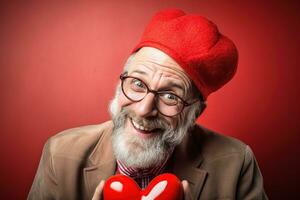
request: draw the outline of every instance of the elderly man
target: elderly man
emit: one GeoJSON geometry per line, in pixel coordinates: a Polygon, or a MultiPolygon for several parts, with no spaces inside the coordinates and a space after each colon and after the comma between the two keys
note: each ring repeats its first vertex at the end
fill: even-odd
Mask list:
{"type": "Polygon", "coordinates": [[[215,24],[198,15],[187,15],[183,11],[175,9],[159,11],[149,23],[139,43],[133,50],[125,65],[115,96],[110,105],[112,120],[99,125],[93,125],[70,129],[56,135],[49,139],[44,148],[40,164],[29,195],[27,199],[102,199],[102,192],[104,181],[114,174],[122,174],[130,177],[136,181],[141,188],[145,188],[154,177],[165,172],[173,173],[181,180],[185,199],[267,199],[263,187],[263,180],[255,158],[250,148],[238,140],[217,134],[195,123],[196,118],[202,113],[206,106],[206,101],[209,94],[219,89],[231,79],[235,73],[237,64],[237,51],[235,45],[226,37],[219,32],[215,24]]]}

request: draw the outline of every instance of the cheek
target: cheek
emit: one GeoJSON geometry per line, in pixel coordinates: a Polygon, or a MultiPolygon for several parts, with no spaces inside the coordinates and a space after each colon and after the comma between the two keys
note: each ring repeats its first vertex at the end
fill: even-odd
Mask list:
{"type": "Polygon", "coordinates": [[[177,124],[177,120],[173,120],[172,119],[171,124],[174,129],[176,128],[178,123],[177,124]]]}
{"type": "Polygon", "coordinates": [[[122,108],[127,106],[133,103],[122,94],[120,94],[118,100],[118,111],[120,112],[122,108]]]}
{"type": "Polygon", "coordinates": [[[170,124],[173,129],[174,129],[178,126],[177,125],[178,121],[177,123],[178,119],[176,118],[172,118],[163,116],[164,119],[170,124]]]}

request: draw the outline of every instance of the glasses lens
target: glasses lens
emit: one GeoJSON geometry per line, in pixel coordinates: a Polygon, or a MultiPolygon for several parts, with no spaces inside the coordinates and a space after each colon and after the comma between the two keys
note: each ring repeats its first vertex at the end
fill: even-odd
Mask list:
{"type": "Polygon", "coordinates": [[[128,77],[123,80],[122,87],[124,94],[130,99],[134,101],[139,101],[143,99],[147,93],[147,87],[144,82],[136,78],[128,77]]]}
{"type": "Polygon", "coordinates": [[[167,116],[174,116],[180,113],[182,110],[184,106],[183,103],[180,98],[175,95],[171,93],[159,93],[159,95],[156,102],[157,109],[163,114],[167,116]]]}

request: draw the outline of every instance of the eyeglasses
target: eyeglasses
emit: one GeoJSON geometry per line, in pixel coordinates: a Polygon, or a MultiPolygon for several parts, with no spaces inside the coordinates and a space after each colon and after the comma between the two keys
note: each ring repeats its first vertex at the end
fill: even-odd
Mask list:
{"type": "Polygon", "coordinates": [[[132,76],[128,76],[124,73],[120,75],[122,90],[123,94],[130,100],[134,102],[138,102],[144,99],[145,97],[149,92],[154,94],[155,96],[155,106],[159,113],[166,116],[171,117],[175,116],[181,113],[184,108],[184,107],[189,106],[198,101],[198,100],[194,102],[190,103],[188,103],[182,99],[182,98],[175,94],[169,91],[158,91],[152,90],[148,87],[146,83],[140,79],[132,76]]]}

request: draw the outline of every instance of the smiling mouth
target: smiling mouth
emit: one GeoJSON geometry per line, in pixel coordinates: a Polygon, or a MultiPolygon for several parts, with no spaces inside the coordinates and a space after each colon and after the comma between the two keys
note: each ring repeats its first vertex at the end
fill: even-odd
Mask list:
{"type": "Polygon", "coordinates": [[[136,122],[131,118],[130,117],[130,121],[133,127],[140,132],[146,134],[150,134],[156,132],[163,130],[159,128],[154,128],[146,127],[140,124],[139,124],[136,122]]]}

